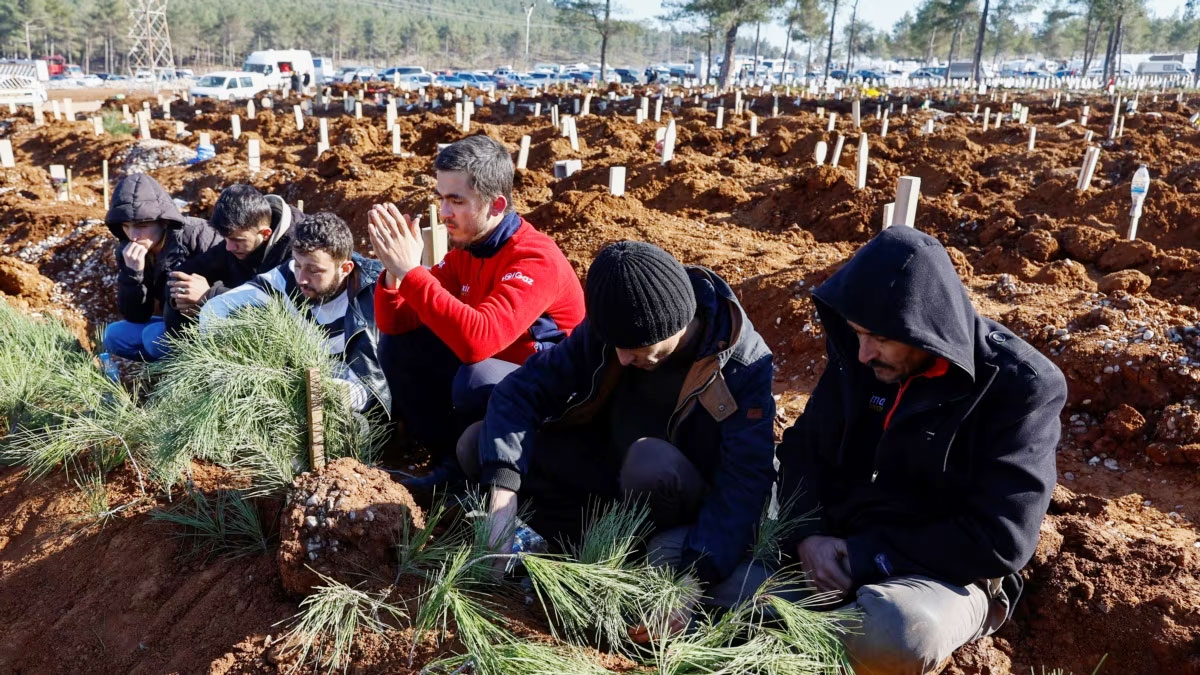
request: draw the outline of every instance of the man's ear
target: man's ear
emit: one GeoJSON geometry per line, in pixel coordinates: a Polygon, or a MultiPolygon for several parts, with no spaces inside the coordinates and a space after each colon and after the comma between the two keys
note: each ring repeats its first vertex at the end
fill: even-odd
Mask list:
{"type": "Polygon", "coordinates": [[[264,227],[259,230],[260,235],[265,239],[269,239],[274,231],[269,227],[264,227]]]}
{"type": "Polygon", "coordinates": [[[507,198],[503,195],[499,195],[490,203],[490,211],[489,215],[494,216],[504,214],[509,205],[507,198]]]}
{"type": "Polygon", "coordinates": [[[352,260],[347,260],[340,264],[340,268],[344,275],[348,275],[354,270],[355,264],[352,260]]]}

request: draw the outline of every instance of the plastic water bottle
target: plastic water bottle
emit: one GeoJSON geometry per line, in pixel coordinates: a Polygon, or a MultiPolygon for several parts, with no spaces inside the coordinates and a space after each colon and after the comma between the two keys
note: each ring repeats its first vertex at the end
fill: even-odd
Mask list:
{"type": "Polygon", "coordinates": [[[1131,181],[1131,197],[1133,204],[1131,215],[1140,215],[1143,203],[1150,183],[1150,179],[1147,167],[1143,164],[1135,173],[1131,181]]]}
{"type": "Polygon", "coordinates": [[[119,370],[116,364],[112,359],[108,352],[101,352],[98,356],[102,369],[106,376],[115,382],[120,382],[120,377],[119,370]]]}
{"type": "Polygon", "coordinates": [[[511,552],[515,554],[520,553],[544,553],[547,549],[547,544],[543,537],[533,530],[521,520],[517,518],[513,542],[511,552]]]}

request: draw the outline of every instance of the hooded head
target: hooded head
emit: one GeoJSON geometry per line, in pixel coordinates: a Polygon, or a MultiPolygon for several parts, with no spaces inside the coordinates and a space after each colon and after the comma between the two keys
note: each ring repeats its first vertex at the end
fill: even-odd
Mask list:
{"type": "Polygon", "coordinates": [[[105,221],[113,235],[121,241],[130,241],[130,233],[126,231],[128,226],[136,224],[142,228],[152,223],[162,228],[162,232],[184,226],[184,218],[168,193],[156,180],[147,174],[135,173],[126,176],[120,180],[114,189],[110,206],[105,221]]]}
{"type": "Polygon", "coordinates": [[[880,357],[882,369],[875,367],[876,377],[889,381],[895,373],[887,362],[907,353],[915,367],[927,366],[939,356],[971,377],[974,372],[974,337],[977,314],[945,249],[936,239],[913,228],[898,226],[885,229],[865,245],[834,275],[814,291],[814,297],[833,346],[846,361],[864,354],[859,348],[863,336],[878,338],[880,343],[892,341],[925,353],[924,359],[917,353],[900,350],[880,356],[877,350],[867,348],[865,357],[880,357]]]}

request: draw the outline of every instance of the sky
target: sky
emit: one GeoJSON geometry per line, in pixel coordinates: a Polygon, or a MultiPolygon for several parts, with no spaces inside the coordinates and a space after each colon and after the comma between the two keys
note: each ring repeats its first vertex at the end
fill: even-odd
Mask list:
{"type": "MultiPolygon", "coordinates": [[[[902,17],[905,12],[914,10],[918,4],[917,0],[859,0],[857,16],[861,19],[882,30],[889,30],[902,17]]],[[[636,20],[648,20],[662,14],[661,0],[624,0],[622,4],[624,18],[636,20]]],[[[1182,10],[1185,0],[1148,0],[1148,5],[1152,13],[1162,16],[1168,16],[1178,9],[1182,10]]],[[[764,39],[783,48],[786,29],[778,25],[763,25],[764,39]]],[[[849,9],[839,8],[839,22],[849,18],[849,9]]],[[[742,28],[741,36],[753,37],[753,28],[742,28]]]]}

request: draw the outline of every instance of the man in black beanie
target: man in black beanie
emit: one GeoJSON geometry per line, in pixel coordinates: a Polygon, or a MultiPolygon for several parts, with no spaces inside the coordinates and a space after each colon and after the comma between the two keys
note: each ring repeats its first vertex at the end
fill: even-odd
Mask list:
{"type": "Polygon", "coordinates": [[[648,549],[653,562],[691,571],[713,604],[729,606],[754,589],[731,577],[751,545],[775,476],[773,446],[772,356],[727,283],[707,268],[685,267],[664,250],[646,243],[625,241],[605,247],[590,267],[584,292],[588,316],[565,342],[533,356],[494,389],[484,421],[469,428],[460,441],[457,455],[466,473],[491,488],[490,507],[493,534],[509,531],[519,497],[532,503],[531,526],[548,540],[570,541],[578,536],[588,503],[629,494],[647,499],[655,532],[648,549]]]}

